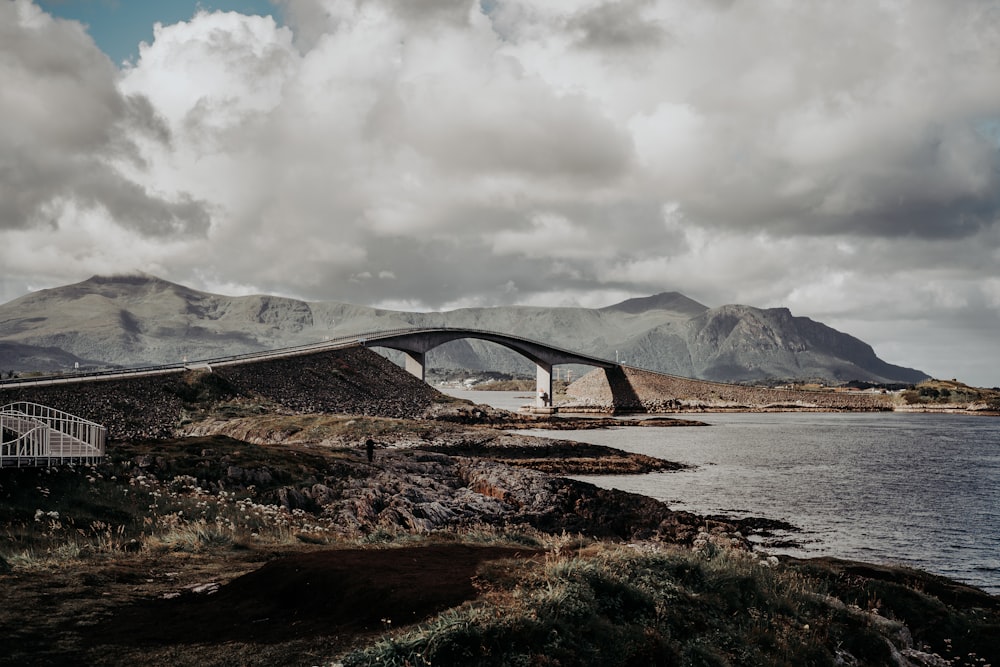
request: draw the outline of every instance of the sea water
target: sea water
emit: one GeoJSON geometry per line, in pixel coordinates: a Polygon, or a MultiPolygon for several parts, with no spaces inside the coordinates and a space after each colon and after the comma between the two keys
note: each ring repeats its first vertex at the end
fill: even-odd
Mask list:
{"type": "MultiPolygon", "coordinates": [[[[673,509],[739,518],[753,516],[785,520],[802,530],[785,536],[799,545],[779,548],[762,545],[770,553],[807,557],[824,555],[880,563],[904,564],[972,584],[1000,596],[1000,418],[962,415],[876,413],[790,413],[681,415],[704,421],[708,427],[652,427],[570,431],[531,430],[526,433],[598,444],[687,464],[690,469],[642,475],[587,476],[578,478],[601,486],[643,494],[664,501],[673,509]]],[[[527,402],[524,392],[462,392],[462,397],[507,408],[516,401],[527,402]]]]}
{"type": "Polygon", "coordinates": [[[633,476],[591,476],[581,478],[601,486],[639,493],[665,501],[674,509],[736,517],[758,516],[784,520],[800,528],[802,533],[790,535],[798,547],[768,548],[770,552],[806,557],[824,555],[875,562],[905,564],[979,586],[993,594],[1000,594],[1000,418],[957,415],[907,414],[770,413],[766,414],[699,414],[709,427],[651,427],[588,431],[535,431],[531,433],[604,445],[691,465],[684,471],[633,476]]]}

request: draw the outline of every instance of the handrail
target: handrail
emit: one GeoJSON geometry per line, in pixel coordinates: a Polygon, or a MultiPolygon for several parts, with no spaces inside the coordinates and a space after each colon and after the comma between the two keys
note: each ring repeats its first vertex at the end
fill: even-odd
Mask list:
{"type": "Polygon", "coordinates": [[[25,401],[20,401],[5,405],[0,408],[0,412],[11,414],[18,414],[30,418],[43,420],[49,425],[61,421],[74,421],[83,423],[94,426],[101,426],[96,423],[58,409],[53,408],[36,403],[25,401]],[[26,409],[18,409],[21,405],[26,409]]]}
{"type": "Polygon", "coordinates": [[[0,466],[9,464],[18,466],[48,464],[68,460],[91,460],[104,457],[107,437],[107,428],[96,423],[57,409],[35,403],[22,401],[0,407],[0,429],[17,434],[15,438],[0,443],[0,466]]]}
{"type": "Polygon", "coordinates": [[[0,457],[32,457],[45,456],[49,450],[49,442],[50,428],[44,424],[31,419],[25,415],[16,415],[5,412],[0,412],[0,427],[19,433],[18,437],[0,444],[0,457]],[[3,420],[3,416],[14,416],[35,425],[29,430],[22,432],[9,425],[10,420],[3,420]]]}

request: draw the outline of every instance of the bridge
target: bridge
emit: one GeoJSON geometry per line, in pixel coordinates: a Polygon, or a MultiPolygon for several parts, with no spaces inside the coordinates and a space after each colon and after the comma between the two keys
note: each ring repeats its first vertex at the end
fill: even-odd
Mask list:
{"type": "Polygon", "coordinates": [[[47,466],[70,462],[90,463],[100,461],[105,456],[106,428],[100,425],[58,410],[34,403],[18,402],[0,407],[0,467],[11,466],[47,466]]]}
{"type": "Polygon", "coordinates": [[[470,338],[496,343],[521,354],[536,365],[536,408],[546,409],[553,395],[552,372],[554,366],[560,364],[579,364],[614,370],[619,365],[615,362],[567,350],[529,339],[504,333],[482,330],[454,328],[428,328],[424,329],[408,329],[371,334],[362,340],[363,344],[388,348],[403,352],[406,370],[422,380],[426,379],[426,353],[432,349],[450,341],[470,338]]]}
{"type": "Polygon", "coordinates": [[[43,386],[99,379],[109,379],[177,373],[187,370],[212,370],[212,368],[303,355],[356,346],[382,347],[403,352],[406,370],[422,380],[426,380],[426,353],[436,347],[454,340],[472,338],[496,343],[521,354],[536,365],[536,410],[545,411],[548,406],[542,395],[552,398],[552,368],[560,364],[577,364],[604,368],[610,376],[621,373],[621,368],[616,362],[564,349],[542,342],[502,332],[465,328],[435,327],[410,327],[387,330],[376,330],[348,335],[321,342],[268,351],[254,352],[180,363],[42,378],[23,378],[0,381],[0,387],[15,386],[43,386]]]}

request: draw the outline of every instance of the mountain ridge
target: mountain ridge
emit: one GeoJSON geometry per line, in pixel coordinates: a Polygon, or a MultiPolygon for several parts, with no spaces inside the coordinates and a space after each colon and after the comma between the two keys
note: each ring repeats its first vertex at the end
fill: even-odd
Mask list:
{"type": "MultiPolygon", "coordinates": [[[[312,302],[272,295],[226,296],[200,291],[144,273],[121,276],[94,276],[82,282],[31,293],[0,306],[0,343],[7,343],[6,365],[16,370],[35,370],[19,366],[16,357],[53,359],[52,364],[79,359],[117,365],[137,365],[167,363],[285,347],[372,330],[415,326],[487,329],[526,336],[599,357],[620,359],[633,365],[687,377],[727,382],[750,382],[781,379],[813,379],[831,383],[852,381],[915,383],[927,377],[923,372],[883,362],[866,342],[805,317],[794,316],[787,308],[762,309],[733,303],[712,309],[675,291],[630,299],[601,308],[517,306],[460,309],[443,312],[394,311],[334,301],[312,302]]],[[[472,339],[451,342],[429,352],[430,368],[489,370],[520,374],[534,373],[530,362],[501,346],[472,339]]]]}
{"type": "Polygon", "coordinates": [[[677,312],[696,314],[709,310],[708,306],[701,304],[678,292],[673,291],[669,292],[662,292],[651,296],[631,298],[619,303],[611,305],[598,309],[605,312],[620,312],[635,314],[652,310],[665,310],[677,312]]]}

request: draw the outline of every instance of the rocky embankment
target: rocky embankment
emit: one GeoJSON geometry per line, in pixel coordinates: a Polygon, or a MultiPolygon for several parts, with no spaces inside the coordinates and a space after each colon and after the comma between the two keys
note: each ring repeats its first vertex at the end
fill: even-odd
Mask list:
{"type": "Polygon", "coordinates": [[[40,387],[0,386],[0,405],[23,401],[36,403],[67,412],[105,426],[111,439],[158,438],[170,436],[183,413],[185,402],[182,396],[192,381],[191,375],[174,375],[72,383],[40,387]]]}
{"type": "Polygon", "coordinates": [[[111,440],[171,437],[182,420],[212,404],[227,402],[265,406],[271,410],[298,414],[318,412],[409,418],[421,416],[439,401],[449,399],[389,361],[365,348],[352,348],[217,368],[214,372],[196,371],[165,375],[79,382],[40,387],[0,386],[0,405],[18,401],[34,402],[65,411],[106,426],[111,440]]]}
{"type": "Polygon", "coordinates": [[[351,525],[363,531],[372,527],[424,532],[451,526],[525,524],[547,532],[576,532],[597,537],[612,537],[620,539],[658,539],[671,542],[691,543],[705,523],[700,517],[671,511],[663,504],[643,496],[601,489],[592,485],[549,475],[533,470],[476,458],[456,457],[425,451],[393,451],[380,456],[372,476],[345,486],[339,498],[333,499],[322,509],[322,515],[335,518],[337,525],[351,525]]]}
{"type": "Polygon", "coordinates": [[[620,370],[611,372],[611,379],[600,369],[591,372],[570,385],[567,390],[571,405],[559,407],[570,410],[574,408],[629,412],[738,411],[777,411],[800,410],[849,411],[891,411],[895,401],[891,394],[851,392],[789,390],[717,383],[672,376],[626,367],[620,370]]]}
{"type": "MultiPolygon", "coordinates": [[[[185,493],[253,495],[255,509],[278,506],[287,516],[308,516],[318,540],[386,532],[424,533],[481,526],[510,527],[522,525],[550,533],[573,532],[595,537],[690,544],[705,531],[733,536],[740,531],[756,532],[781,526],[707,519],[689,513],[672,511],[666,504],[644,496],[608,489],[546,473],[521,464],[499,462],[503,449],[534,449],[534,459],[542,460],[549,448],[562,445],[523,435],[519,445],[500,443],[494,449],[480,442],[464,441],[468,434],[438,441],[438,450],[477,449],[482,456],[464,456],[434,451],[432,442],[424,448],[378,448],[373,462],[368,462],[361,447],[350,449],[291,445],[262,447],[220,436],[187,438],[183,440],[119,446],[116,456],[125,462],[127,476],[140,477],[143,484],[166,493],[182,489],[185,493]]],[[[570,470],[577,469],[586,458],[592,470],[599,470],[607,448],[596,448],[566,461],[570,470]]],[[[638,463],[662,469],[677,468],[675,464],[640,456],[638,463]]]]}
{"type": "Polygon", "coordinates": [[[365,348],[347,349],[219,368],[214,372],[242,393],[264,397],[295,413],[337,413],[402,418],[414,418],[422,415],[436,402],[450,400],[428,385],[385,358],[365,348]]]}
{"type": "Polygon", "coordinates": [[[557,649],[563,665],[602,664],[610,654],[629,664],[810,664],[927,666],[997,664],[997,602],[978,591],[911,570],[833,561],[783,562],[746,549],[747,526],[670,511],[658,501],[480,459],[409,448],[378,450],[372,463],[361,449],[286,444],[257,445],[217,436],[116,444],[108,461],[79,469],[5,469],[0,514],[7,537],[29,528],[42,564],[25,565],[26,551],[0,574],[6,602],[0,606],[0,629],[15,640],[0,653],[0,664],[299,664],[305,655],[314,664],[409,664],[407,656],[422,655],[420,664],[542,664],[557,649]],[[87,534],[95,510],[102,518],[92,541],[87,534]]]}

